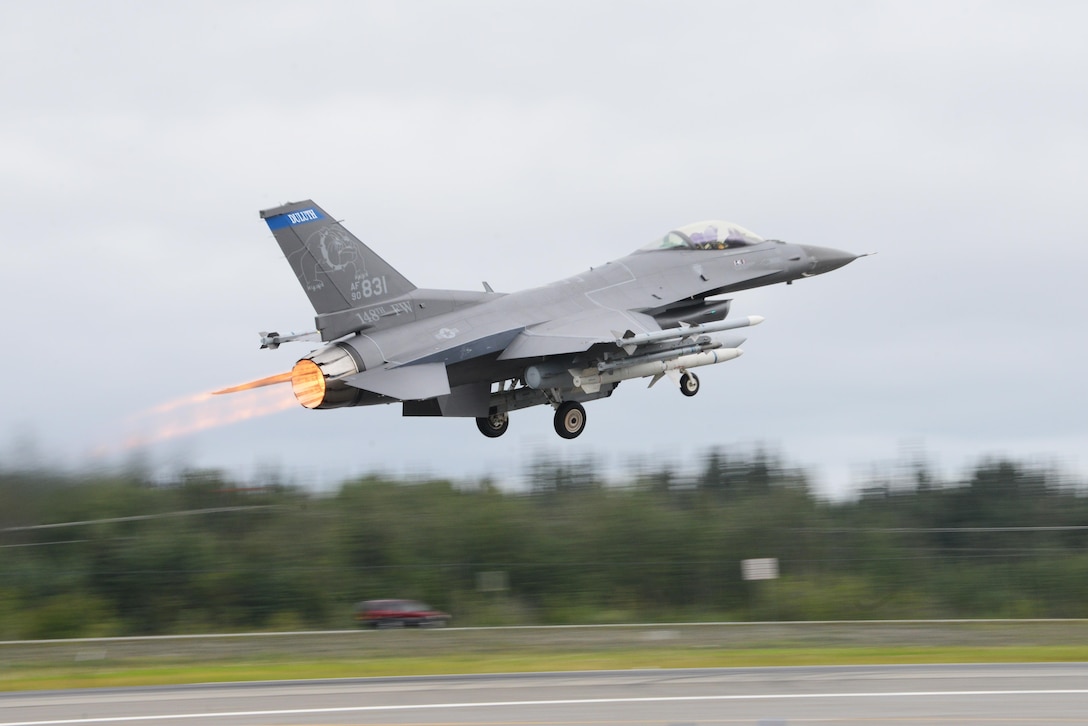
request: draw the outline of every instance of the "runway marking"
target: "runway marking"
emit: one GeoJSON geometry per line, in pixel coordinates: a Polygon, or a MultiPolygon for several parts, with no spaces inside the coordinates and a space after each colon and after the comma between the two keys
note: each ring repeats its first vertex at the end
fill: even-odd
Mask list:
{"type": "Polygon", "coordinates": [[[91,724],[238,718],[257,717],[427,710],[481,708],[563,706],[714,701],[887,698],[891,697],[910,698],[1043,695],[1088,695],[1088,689],[1043,689],[1035,690],[915,691],[907,692],[816,693],[812,694],[751,694],[659,697],[603,698],[416,704],[291,709],[136,716],[119,716],[45,720],[0,722],[0,726],[73,726],[91,724]]]}

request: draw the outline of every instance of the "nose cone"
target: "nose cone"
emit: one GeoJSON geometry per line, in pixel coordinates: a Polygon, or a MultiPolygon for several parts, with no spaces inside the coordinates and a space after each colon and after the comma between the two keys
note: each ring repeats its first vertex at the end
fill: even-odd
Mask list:
{"type": "Polygon", "coordinates": [[[859,257],[858,255],[837,249],[813,246],[801,245],[801,249],[806,253],[810,260],[811,267],[803,274],[807,276],[822,274],[842,267],[859,257]]]}

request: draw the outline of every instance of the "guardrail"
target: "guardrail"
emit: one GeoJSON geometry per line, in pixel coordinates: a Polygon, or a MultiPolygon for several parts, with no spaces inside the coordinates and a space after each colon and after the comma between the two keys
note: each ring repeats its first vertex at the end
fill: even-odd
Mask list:
{"type": "Polygon", "coordinates": [[[547,626],[317,631],[155,636],[0,642],[0,666],[105,661],[114,664],[210,662],[243,658],[306,660],[394,657],[449,654],[592,652],[631,649],[660,649],[909,646],[1041,646],[1088,642],[1088,620],[1035,619],[1031,620],[910,620],[690,623],[547,626]]]}

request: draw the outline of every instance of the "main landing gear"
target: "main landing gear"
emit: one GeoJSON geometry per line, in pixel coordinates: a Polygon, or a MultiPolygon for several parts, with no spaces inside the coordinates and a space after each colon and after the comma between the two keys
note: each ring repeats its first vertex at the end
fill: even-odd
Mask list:
{"type": "Polygon", "coordinates": [[[485,417],[480,417],[476,418],[476,423],[478,428],[481,433],[490,438],[496,438],[503,435],[509,427],[509,417],[507,413],[500,413],[485,417]]]}
{"type": "MultiPolygon", "coordinates": [[[[565,401],[558,406],[554,418],[554,427],[559,436],[566,439],[573,439],[579,436],[585,428],[586,420],[586,412],[580,403],[572,401],[565,401]]],[[[509,429],[509,416],[505,412],[485,417],[475,418],[477,427],[482,434],[489,438],[496,438],[502,436],[509,429]]]]}
{"type": "Polygon", "coordinates": [[[586,422],[586,415],[583,406],[575,401],[565,401],[558,406],[554,416],[554,427],[559,436],[566,439],[573,439],[579,436],[584,429],[586,422]]]}
{"type": "MultiPolygon", "coordinates": [[[[556,434],[565,439],[573,439],[582,434],[586,424],[586,413],[582,405],[575,401],[565,401],[555,404],[553,399],[553,404],[556,408],[553,421],[556,434]]],[[[509,414],[504,412],[474,419],[479,430],[487,438],[497,438],[505,434],[509,427],[509,414]]],[[[700,382],[697,376],[690,372],[684,372],[679,381],[679,387],[682,394],[688,397],[694,396],[700,391],[700,382]]]]}

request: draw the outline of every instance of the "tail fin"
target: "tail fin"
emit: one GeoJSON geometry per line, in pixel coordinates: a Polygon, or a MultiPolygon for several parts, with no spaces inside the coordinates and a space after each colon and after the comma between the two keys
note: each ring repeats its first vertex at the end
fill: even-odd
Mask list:
{"type": "Polygon", "coordinates": [[[322,315],[374,304],[404,295],[416,289],[414,285],[313,202],[308,200],[261,211],[260,215],[267,223],[317,313],[322,315]]]}

